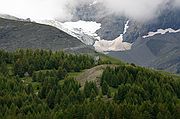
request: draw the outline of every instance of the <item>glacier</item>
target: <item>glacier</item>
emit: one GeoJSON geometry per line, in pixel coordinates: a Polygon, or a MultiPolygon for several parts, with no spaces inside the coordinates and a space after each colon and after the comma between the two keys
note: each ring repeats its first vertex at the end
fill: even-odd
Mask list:
{"type": "Polygon", "coordinates": [[[75,22],[65,22],[63,23],[56,20],[43,20],[37,21],[38,20],[34,21],[41,24],[44,24],[52,26],[57,28],[67,33],[72,36],[76,37],[77,38],[82,42],[87,45],[92,45],[96,42],[94,41],[99,39],[99,38],[97,34],[95,32],[99,29],[101,28],[101,24],[99,23],[94,22],[90,21],[80,21],[82,20],[75,22]]]}
{"type": "Polygon", "coordinates": [[[101,25],[102,24],[91,21],[82,21],[82,20],[74,22],[65,22],[63,23],[56,20],[43,20],[39,21],[35,21],[38,23],[49,25],[57,28],[77,38],[82,42],[87,45],[89,45],[94,46],[95,50],[99,52],[117,51],[121,51],[130,50],[132,45],[132,44],[127,42],[123,42],[123,36],[126,32],[129,27],[129,25],[128,27],[129,21],[127,21],[125,25],[123,34],[120,34],[120,36],[113,40],[109,41],[110,40],[101,39],[96,32],[97,30],[101,28],[101,25]]]}

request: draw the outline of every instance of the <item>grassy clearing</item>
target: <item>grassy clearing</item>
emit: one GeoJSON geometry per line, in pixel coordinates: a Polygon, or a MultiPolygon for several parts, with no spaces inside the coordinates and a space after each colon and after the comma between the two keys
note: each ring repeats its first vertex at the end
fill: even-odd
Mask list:
{"type": "Polygon", "coordinates": [[[76,78],[77,77],[85,71],[80,71],[82,72],[74,72],[68,73],[67,78],[76,78]]]}
{"type": "Polygon", "coordinates": [[[25,85],[30,84],[32,84],[32,86],[35,92],[38,92],[40,87],[40,83],[38,82],[34,82],[32,81],[32,77],[26,77],[21,79],[23,80],[23,81],[25,85]]]}
{"type": "Polygon", "coordinates": [[[111,96],[114,96],[117,91],[118,90],[112,87],[110,87],[111,96]]]}
{"type": "Polygon", "coordinates": [[[180,79],[180,74],[175,74],[168,72],[160,70],[158,70],[158,72],[166,76],[169,76],[174,78],[175,79],[180,79]]]}
{"type": "Polygon", "coordinates": [[[63,85],[64,81],[64,80],[68,79],[72,78],[75,79],[85,71],[80,71],[82,72],[72,72],[68,73],[65,79],[63,80],[60,80],[59,83],[61,85],[63,85]]]}
{"type": "Polygon", "coordinates": [[[109,66],[110,67],[115,67],[119,65],[109,64],[105,64],[107,65],[99,65],[90,69],[87,69],[80,73],[81,74],[75,75],[78,77],[74,78],[80,83],[82,87],[84,86],[86,81],[92,81],[96,83],[99,88],[100,84],[100,78],[105,68],[109,66]]]}
{"type": "Polygon", "coordinates": [[[104,54],[98,53],[98,55],[99,55],[101,60],[104,61],[111,61],[112,64],[125,64],[123,62],[118,59],[114,58],[104,54]]]}

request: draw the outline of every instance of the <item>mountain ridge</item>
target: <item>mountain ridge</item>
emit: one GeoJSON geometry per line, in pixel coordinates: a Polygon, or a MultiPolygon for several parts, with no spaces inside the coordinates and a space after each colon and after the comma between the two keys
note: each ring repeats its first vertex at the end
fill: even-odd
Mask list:
{"type": "Polygon", "coordinates": [[[77,39],[58,29],[51,26],[39,24],[33,22],[21,21],[12,20],[4,19],[0,18],[0,43],[1,41],[0,47],[1,49],[10,50],[15,50],[18,48],[38,48],[56,50],[62,50],[64,49],[68,51],[76,51],[80,52],[86,49],[87,51],[92,52],[93,50],[93,48],[87,46],[77,39]]]}
{"type": "MultiPolygon", "coordinates": [[[[179,13],[180,9],[176,9],[168,8],[163,11],[161,15],[154,20],[145,23],[141,23],[133,19],[129,19],[122,15],[113,14],[109,14],[104,13],[103,6],[98,3],[91,5],[79,6],[74,14],[73,19],[70,23],[72,24],[78,23],[80,19],[85,23],[91,22],[96,23],[102,25],[96,31],[91,34],[87,34],[83,28],[77,28],[72,26],[73,30],[66,27],[63,28],[63,23],[59,22],[62,25],[60,29],[58,26],[52,24],[48,24],[61,30],[73,36],[78,38],[80,41],[84,43],[90,47],[97,47],[100,51],[112,56],[130,63],[134,63],[138,65],[160,69],[173,72],[174,73],[178,73],[180,68],[179,62],[180,62],[178,57],[180,51],[178,45],[179,45],[180,17],[179,13]],[[126,26],[126,22],[129,20],[127,31],[124,34],[123,33],[126,26]],[[128,43],[133,46],[129,48],[124,47],[123,43],[129,46],[128,43]],[[123,34],[122,39],[119,34],[123,34]],[[122,50],[117,50],[114,48],[119,48],[122,50]],[[95,34],[94,37],[92,34],[95,34]],[[121,49],[124,48],[124,50],[121,49]]],[[[47,24],[46,22],[41,24],[47,24]]]]}

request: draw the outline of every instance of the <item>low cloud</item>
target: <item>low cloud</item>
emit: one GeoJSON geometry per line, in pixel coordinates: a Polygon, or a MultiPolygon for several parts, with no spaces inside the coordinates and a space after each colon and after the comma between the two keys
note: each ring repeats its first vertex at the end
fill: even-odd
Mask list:
{"type": "Polygon", "coordinates": [[[169,1],[167,0],[104,0],[104,4],[108,9],[108,10],[116,13],[123,14],[129,17],[139,20],[146,20],[156,17],[156,15],[159,15],[159,10],[169,1]]]}
{"type": "Polygon", "coordinates": [[[0,13],[3,14],[8,14],[16,16],[22,18],[42,19],[53,19],[58,18],[62,20],[63,19],[71,19],[71,10],[77,5],[76,1],[72,0],[0,0],[0,13]]]}
{"type": "Polygon", "coordinates": [[[153,18],[159,15],[164,7],[166,7],[168,3],[169,4],[179,8],[180,6],[180,0],[0,0],[0,13],[13,15],[19,17],[23,18],[42,19],[54,19],[65,20],[69,20],[72,18],[72,14],[75,9],[81,4],[89,4],[95,1],[97,1],[105,6],[105,7],[108,11],[113,13],[126,15],[128,17],[138,20],[148,20],[153,18]]]}

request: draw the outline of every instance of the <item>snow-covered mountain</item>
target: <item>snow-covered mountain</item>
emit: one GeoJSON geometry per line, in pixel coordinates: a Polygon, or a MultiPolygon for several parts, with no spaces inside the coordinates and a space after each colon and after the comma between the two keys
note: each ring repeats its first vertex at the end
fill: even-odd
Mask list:
{"type": "Polygon", "coordinates": [[[99,39],[98,35],[95,33],[99,28],[100,30],[101,24],[95,22],[89,21],[91,22],[87,21],[83,21],[71,22],[65,22],[63,23],[56,20],[42,20],[44,21],[40,20],[42,21],[36,21],[37,23],[49,25],[53,26],[73,36],[77,38],[82,42],[87,45],[92,45],[96,42],[95,41],[99,39]]]}
{"type": "Polygon", "coordinates": [[[2,49],[10,51],[14,51],[20,48],[24,48],[39,49],[48,49],[53,51],[62,50],[69,52],[80,53],[94,53],[94,49],[93,48],[82,43],[81,41],[74,37],[54,27],[46,25],[36,23],[32,22],[23,21],[8,19],[0,18],[0,49],[2,49]]]}
{"type": "Polygon", "coordinates": [[[121,33],[120,36],[115,39],[111,41],[99,38],[101,37],[95,32],[101,28],[101,24],[96,22],[90,21],[82,21],[82,20],[74,22],[65,22],[63,23],[59,21],[55,20],[42,20],[40,21],[36,21],[37,23],[49,25],[53,26],[73,36],[77,38],[82,42],[87,45],[89,45],[94,46],[95,50],[99,52],[117,51],[119,51],[130,50],[132,44],[125,42],[123,42],[123,36],[126,32],[128,28],[128,24],[129,22],[128,20],[124,27],[124,31],[122,35],[121,33]]]}
{"type": "Polygon", "coordinates": [[[180,72],[180,9],[169,6],[165,9],[162,10],[160,15],[153,19],[147,22],[140,22],[126,16],[122,15],[114,14],[110,14],[106,12],[101,4],[97,4],[93,5],[89,5],[79,6],[76,11],[74,15],[74,20],[95,21],[93,22],[101,23],[101,28],[96,31],[97,35],[100,37],[101,41],[96,41],[94,45],[98,51],[107,51],[107,53],[112,56],[128,62],[130,63],[134,63],[139,65],[161,69],[169,71],[176,73],[180,72]],[[129,20],[128,25],[126,24],[129,20]],[[128,28],[124,27],[128,26],[128,28]]]}
{"type": "Polygon", "coordinates": [[[119,34],[121,35],[115,39],[110,41],[108,40],[99,40],[95,42],[94,46],[97,51],[101,52],[116,51],[121,51],[130,50],[132,45],[131,43],[123,42],[123,35],[127,32],[129,21],[127,21],[125,25],[123,34],[119,34]]]}
{"type": "Polygon", "coordinates": [[[21,20],[18,18],[10,15],[4,14],[0,14],[0,18],[8,19],[13,20],[21,20]]]}
{"type": "MultiPolygon", "coordinates": [[[[71,21],[63,22],[56,20],[40,20],[42,21],[32,20],[38,23],[43,24],[49,25],[57,28],[65,32],[78,39],[85,44],[94,47],[96,51],[106,53],[114,57],[121,59],[130,63],[134,63],[139,65],[161,69],[177,73],[180,72],[180,9],[178,8],[167,7],[167,8],[162,10],[160,15],[153,19],[147,22],[140,22],[121,14],[116,14],[107,12],[103,5],[96,1],[94,1],[88,5],[86,4],[79,5],[73,13],[72,16],[73,16],[71,21]]],[[[18,20],[17,18],[13,20],[18,20]]]]}
{"type": "Polygon", "coordinates": [[[0,18],[12,20],[21,21],[26,21],[30,22],[31,21],[30,18],[24,19],[16,17],[11,15],[5,14],[0,14],[0,18]]]}

